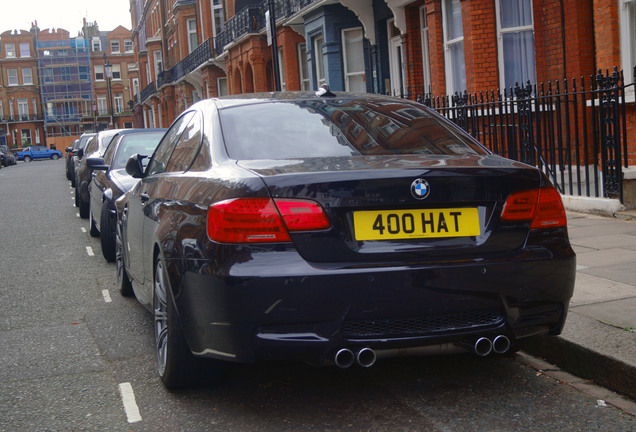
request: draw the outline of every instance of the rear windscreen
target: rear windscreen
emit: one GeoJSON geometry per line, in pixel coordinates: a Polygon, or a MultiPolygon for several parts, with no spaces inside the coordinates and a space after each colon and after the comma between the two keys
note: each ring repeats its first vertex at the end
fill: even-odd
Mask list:
{"type": "Polygon", "coordinates": [[[262,159],[276,159],[373,155],[417,154],[430,155],[478,155],[489,154],[486,150],[472,141],[460,131],[450,127],[429,111],[419,105],[405,102],[335,100],[323,100],[268,102],[230,107],[220,110],[221,123],[228,153],[231,158],[239,160],[262,159]]]}

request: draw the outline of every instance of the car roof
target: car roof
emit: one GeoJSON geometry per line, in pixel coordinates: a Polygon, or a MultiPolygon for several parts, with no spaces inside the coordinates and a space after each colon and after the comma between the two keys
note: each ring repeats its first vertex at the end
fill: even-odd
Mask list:
{"type": "Polygon", "coordinates": [[[405,99],[397,98],[388,96],[364,93],[332,92],[328,90],[325,93],[305,91],[300,92],[294,91],[276,92],[251,93],[226,96],[205,100],[197,103],[197,105],[203,103],[207,104],[214,103],[219,109],[244,105],[267,102],[297,101],[310,100],[319,100],[324,99],[328,100],[349,101],[354,100],[398,103],[411,104],[416,102],[405,99]]]}

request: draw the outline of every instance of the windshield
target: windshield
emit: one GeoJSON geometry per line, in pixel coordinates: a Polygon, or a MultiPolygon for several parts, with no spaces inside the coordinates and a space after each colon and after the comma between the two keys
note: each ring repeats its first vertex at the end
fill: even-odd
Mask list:
{"type": "Polygon", "coordinates": [[[415,154],[434,155],[464,155],[489,154],[484,148],[476,144],[462,133],[450,127],[422,106],[414,103],[377,100],[322,100],[271,102],[229,107],[220,110],[224,138],[229,156],[238,160],[261,159],[278,159],[371,155],[415,154]]]}
{"type": "Polygon", "coordinates": [[[118,169],[125,168],[127,162],[131,155],[138,154],[147,156],[152,155],[159,142],[163,136],[164,132],[151,132],[147,133],[140,133],[125,135],[122,137],[118,145],[116,153],[110,166],[113,169],[118,169]]]}

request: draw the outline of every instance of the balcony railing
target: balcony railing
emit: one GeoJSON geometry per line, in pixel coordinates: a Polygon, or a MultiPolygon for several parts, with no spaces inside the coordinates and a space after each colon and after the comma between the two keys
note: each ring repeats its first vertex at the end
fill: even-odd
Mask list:
{"type": "Polygon", "coordinates": [[[209,38],[192,51],[189,55],[179,62],[170,70],[172,73],[172,80],[177,81],[215,56],[212,50],[213,46],[213,39],[209,38]]]}
{"type": "Polygon", "coordinates": [[[238,13],[226,22],[224,30],[218,34],[215,40],[215,48],[217,53],[222,53],[225,46],[246,34],[253,33],[258,33],[265,27],[264,10],[263,6],[249,6],[244,8],[238,13]]]}
{"type": "Polygon", "coordinates": [[[45,118],[41,115],[28,114],[30,115],[15,115],[7,117],[0,117],[0,123],[15,123],[20,122],[37,121],[41,121],[45,118]]]}
{"type": "Polygon", "coordinates": [[[144,101],[155,93],[155,84],[156,83],[152,82],[144,88],[141,92],[140,101],[144,101]]]}
{"type": "Polygon", "coordinates": [[[170,70],[165,70],[160,72],[157,77],[156,86],[157,89],[160,89],[163,85],[168,84],[173,81],[172,80],[172,76],[173,74],[172,69],[168,69],[170,70]]]}

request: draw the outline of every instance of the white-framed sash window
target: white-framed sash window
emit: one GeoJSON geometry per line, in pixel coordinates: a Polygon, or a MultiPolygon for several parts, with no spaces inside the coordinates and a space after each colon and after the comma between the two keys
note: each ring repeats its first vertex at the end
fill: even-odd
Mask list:
{"type": "MultiPolygon", "coordinates": [[[[619,0],[620,29],[621,47],[621,67],[623,70],[626,83],[632,83],[634,79],[633,74],[634,70],[633,68],[636,64],[636,0],[619,0]]],[[[634,88],[632,86],[630,90],[632,101],[634,96],[634,88]]]]}
{"type": "Polygon", "coordinates": [[[301,91],[307,91],[310,89],[309,80],[307,61],[306,44],[304,43],[298,43],[297,46],[298,55],[299,69],[301,91]]]}
{"type": "Polygon", "coordinates": [[[422,56],[422,64],[423,82],[422,82],[425,92],[429,91],[431,84],[430,59],[429,40],[429,31],[428,26],[426,6],[422,6],[420,9],[420,30],[421,34],[422,56]]]}
{"type": "Polygon", "coordinates": [[[283,55],[283,49],[282,47],[278,47],[277,54],[278,52],[278,64],[280,80],[281,87],[281,91],[285,91],[286,89],[286,80],[284,64],[283,55]]]}
{"type": "Polygon", "coordinates": [[[186,26],[188,45],[188,53],[190,53],[196,49],[198,45],[198,41],[196,25],[196,19],[187,19],[186,22],[186,26]]]}
{"type": "Polygon", "coordinates": [[[363,35],[362,27],[356,27],[358,28],[343,29],[342,32],[343,57],[344,61],[345,91],[359,93],[366,93],[365,72],[364,58],[363,35]]]}
{"type": "Polygon", "coordinates": [[[447,94],[452,94],[462,92],[466,90],[466,77],[464,53],[464,40],[462,18],[461,4],[460,0],[442,0],[442,7],[444,42],[446,73],[446,80],[447,94]]]}
{"type": "Polygon", "coordinates": [[[496,14],[497,18],[500,83],[501,88],[511,88],[516,84],[523,85],[528,81],[536,83],[536,69],[534,37],[532,0],[496,0],[496,14]]]}
{"type": "Polygon", "coordinates": [[[326,82],[324,66],[323,49],[323,36],[321,35],[314,38],[314,59],[315,73],[317,85],[318,88],[326,82]]]}

